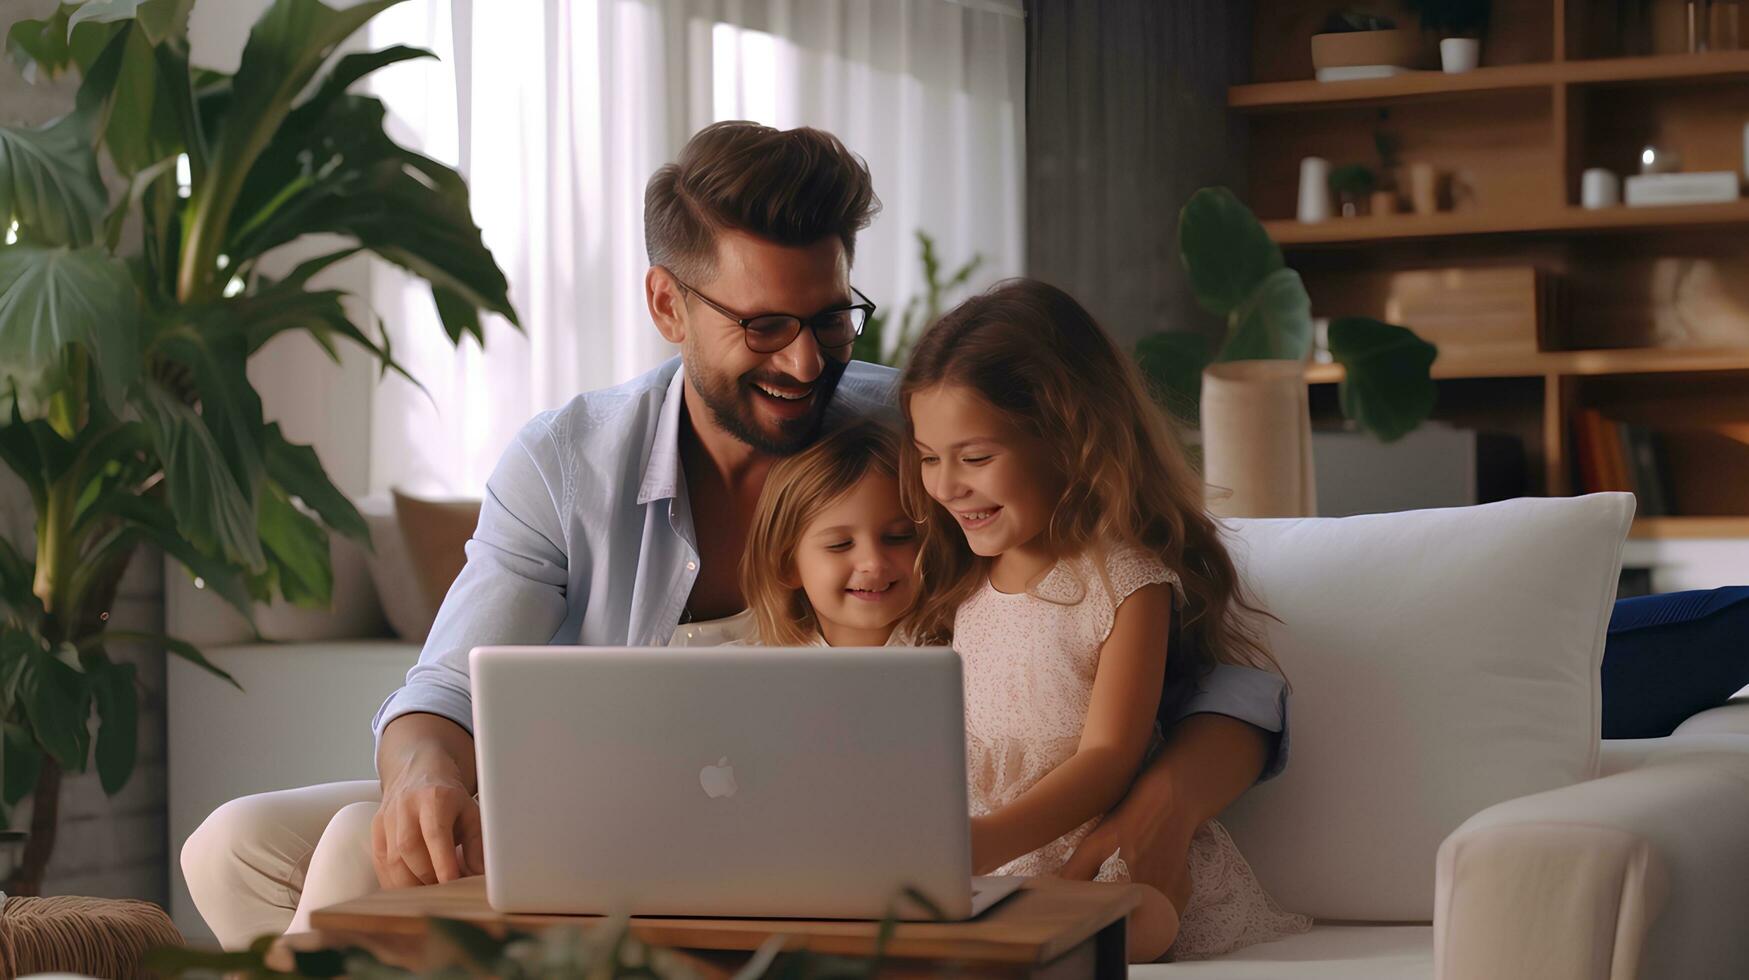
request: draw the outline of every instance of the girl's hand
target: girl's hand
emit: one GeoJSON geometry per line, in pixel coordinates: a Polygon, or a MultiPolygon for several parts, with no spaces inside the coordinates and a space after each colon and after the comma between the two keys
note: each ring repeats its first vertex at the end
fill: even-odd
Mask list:
{"type": "Polygon", "coordinates": [[[998,849],[996,828],[992,823],[990,815],[971,817],[971,847],[972,871],[974,875],[984,875],[992,873],[1004,863],[998,849]]]}

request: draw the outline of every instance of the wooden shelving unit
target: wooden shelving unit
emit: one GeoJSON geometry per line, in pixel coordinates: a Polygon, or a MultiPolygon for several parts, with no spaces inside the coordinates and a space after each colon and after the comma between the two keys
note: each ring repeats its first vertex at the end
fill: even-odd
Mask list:
{"type": "Polygon", "coordinates": [[[1250,113],[1291,111],[1307,107],[1362,104],[1379,105],[1408,100],[1456,98],[1475,93],[1493,93],[1571,85],[1602,86],[1648,83],[1727,81],[1749,79],[1749,50],[1481,67],[1469,73],[1449,75],[1437,70],[1420,70],[1388,78],[1329,82],[1310,80],[1255,83],[1229,88],[1228,106],[1250,113]]]}
{"type": "MultiPolygon", "coordinates": [[[[1424,69],[1387,78],[1325,83],[1311,80],[1309,46],[1330,5],[1312,0],[1254,0],[1254,81],[1229,88],[1228,104],[1250,127],[1250,203],[1312,289],[1318,316],[1367,315],[1389,320],[1393,278],[1424,270],[1534,269],[1554,299],[1529,313],[1536,335],[1507,350],[1479,324],[1472,350],[1448,314],[1434,373],[1442,392],[1436,418],[1518,435],[1525,446],[1530,495],[1579,492],[1573,419],[1592,409],[1610,421],[1649,428],[1665,446],[1667,492],[1676,515],[1637,519],[1633,536],[1644,539],[1749,538],[1749,199],[1726,204],[1585,210],[1579,207],[1580,173],[1591,166],[1636,173],[1639,148],[1651,142],[1681,153],[1685,169],[1745,171],[1743,125],[1749,121],[1749,50],[1622,56],[1611,22],[1582,0],[1493,0],[1492,30],[1483,43],[1483,67],[1462,75],[1424,69]],[[1347,217],[1310,225],[1293,220],[1300,159],[1309,155],[1382,169],[1378,148],[1388,134],[1405,177],[1409,163],[1430,162],[1451,180],[1441,213],[1347,217]]],[[[1341,366],[1315,363],[1306,370],[1316,412],[1332,407],[1341,366]]],[[[1415,17],[1383,0],[1375,10],[1412,26],[1415,17]]],[[[1664,22],[1651,43],[1667,49],[1672,35],[1664,22]]]]}
{"type": "MultiPolygon", "coordinates": [[[[1499,357],[1466,359],[1443,356],[1435,362],[1431,373],[1436,379],[1562,377],[1576,377],[1667,373],[1749,371],[1749,348],[1716,350],[1667,348],[1637,348],[1609,350],[1544,351],[1518,357],[1499,357]]],[[[1321,363],[1309,365],[1306,372],[1308,383],[1335,383],[1342,380],[1344,373],[1341,364],[1321,363]]]]}
{"type": "Polygon", "coordinates": [[[1274,239],[1283,246],[1349,246],[1380,242],[1484,236],[1527,236],[1566,237],[1617,233],[1662,232],[1749,225],[1749,199],[1730,203],[1647,207],[1617,207],[1599,210],[1564,207],[1500,214],[1458,211],[1429,215],[1403,214],[1334,220],[1311,224],[1289,219],[1267,220],[1264,225],[1274,239]]]}
{"type": "Polygon", "coordinates": [[[1735,516],[1720,517],[1666,517],[1640,518],[1635,520],[1630,531],[1630,537],[1641,539],[1698,539],[1749,538],[1749,517],[1735,516]]]}

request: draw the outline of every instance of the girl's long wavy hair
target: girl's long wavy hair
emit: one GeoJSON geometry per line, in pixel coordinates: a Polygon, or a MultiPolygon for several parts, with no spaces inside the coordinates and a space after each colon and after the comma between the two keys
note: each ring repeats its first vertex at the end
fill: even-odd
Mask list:
{"type": "Polygon", "coordinates": [[[1065,486],[1045,530],[1047,544],[1058,557],[1100,553],[1106,547],[1127,544],[1155,553],[1182,581],[1185,599],[1179,635],[1182,647],[1169,652],[1168,679],[1202,676],[1220,661],[1280,671],[1245,612],[1266,615],[1248,599],[1214,520],[1204,508],[1202,480],[1186,458],[1177,434],[1149,394],[1139,371],[1079,303],[1062,290],[1035,280],[1013,278],[951,309],[919,339],[901,379],[900,400],[907,425],[901,448],[901,493],[908,514],[925,526],[921,551],[940,567],[918,614],[920,623],[951,623],[954,610],[974,592],[987,572],[988,561],[972,554],[960,529],[924,489],[910,408],[912,395],[937,386],[958,385],[976,392],[1014,425],[1041,440],[1065,486]]]}
{"type": "MultiPolygon", "coordinates": [[[[764,645],[793,646],[809,644],[819,631],[818,619],[802,588],[784,584],[796,580],[795,556],[803,533],[817,515],[847,493],[871,472],[897,478],[900,455],[900,440],[892,427],[873,420],[859,420],[830,432],[803,451],[778,461],[770,470],[757,504],[740,567],[742,590],[754,618],[758,639],[764,645]]],[[[912,620],[915,606],[897,626],[915,638],[912,642],[940,642],[944,636],[918,633],[912,620]]],[[[917,595],[922,596],[930,578],[921,551],[913,572],[917,577],[917,595]]]]}

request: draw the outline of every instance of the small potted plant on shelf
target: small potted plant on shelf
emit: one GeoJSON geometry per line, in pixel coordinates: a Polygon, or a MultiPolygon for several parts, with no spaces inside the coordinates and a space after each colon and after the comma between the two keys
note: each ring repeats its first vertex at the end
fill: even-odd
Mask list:
{"type": "Polygon", "coordinates": [[[1441,35],[1440,48],[1442,67],[1446,73],[1463,73],[1474,69],[1480,64],[1480,36],[1487,31],[1491,9],[1491,0],[1405,0],[1405,6],[1419,15],[1422,29],[1441,35]]]}
{"type": "Polygon", "coordinates": [[[1421,40],[1414,31],[1399,28],[1392,19],[1361,11],[1344,10],[1331,13],[1324,23],[1322,31],[1311,38],[1312,58],[1318,81],[1330,81],[1389,76],[1415,66],[1421,51],[1421,40]]]}
{"type": "Polygon", "coordinates": [[[1328,181],[1332,195],[1336,198],[1342,217],[1355,217],[1362,213],[1378,184],[1377,177],[1370,168],[1359,164],[1351,164],[1337,168],[1331,172],[1328,181]]]}

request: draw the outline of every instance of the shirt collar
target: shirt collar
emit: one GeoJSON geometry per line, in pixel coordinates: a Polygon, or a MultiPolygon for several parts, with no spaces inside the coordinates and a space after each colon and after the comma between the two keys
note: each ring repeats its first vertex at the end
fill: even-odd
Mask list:
{"type": "Polygon", "coordinates": [[[676,369],[663,397],[656,429],[637,499],[641,506],[653,500],[677,498],[679,494],[680,467],[679,442],[681,415],[684,399],[685,365],[676,358],[676,369]]]}

